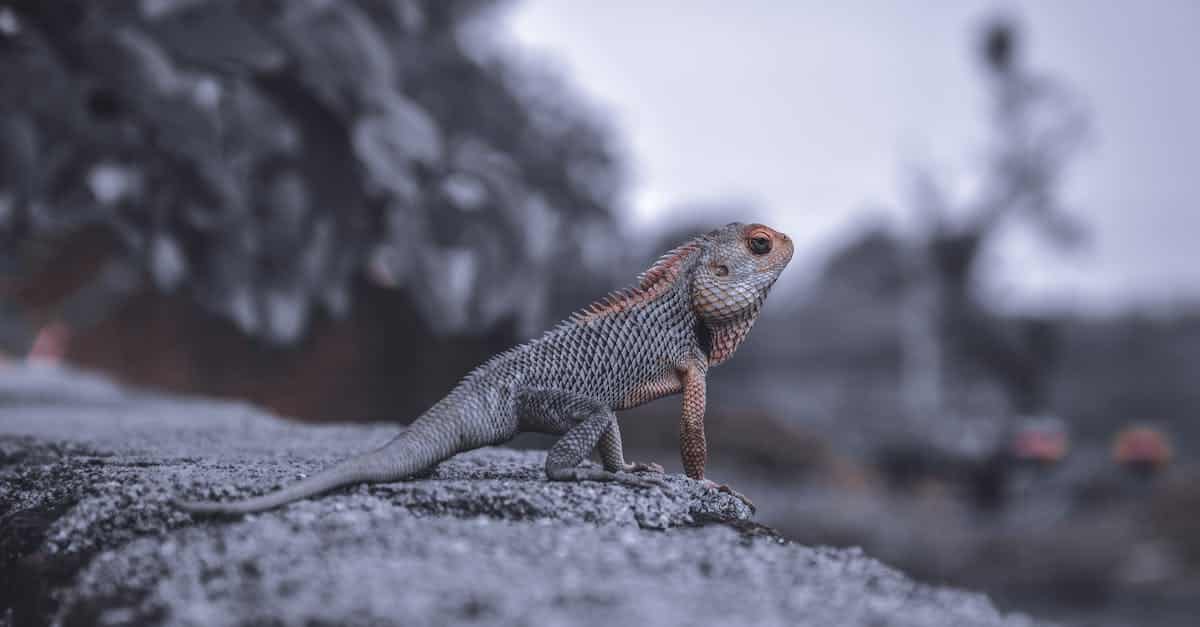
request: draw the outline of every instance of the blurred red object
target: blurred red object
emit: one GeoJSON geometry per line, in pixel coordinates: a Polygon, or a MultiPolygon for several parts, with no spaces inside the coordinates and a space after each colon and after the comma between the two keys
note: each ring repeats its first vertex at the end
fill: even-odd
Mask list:
{"type": "Polygon", "coordinates": [[[1011,443],[1011,454],[1019,460],[1045,465],[1057,464],[1066,456],[1070,448],[1070,441],[1066,428],[1058,419],[1044,419],[1029,422],[1018,428],[1011,443]]]}
{"type": "Polygon", "coordinates": [[[1120,431],[1114,438],[1111,453],[1113,461],[1126,468],[1140,473],[1156,473],[1169,464],[1173,456],[1173,450],[1166,434],[1156,428],[1144,425],[1133,425],[1120,431]]]}
{"type": "Polygon", "coordinates": [[[36,335],[26,359],[52,364],[58,364],[62,362],[68,351],[71,335],[71,330],[66,324],[59,322],[51,322],[40,329],[36,335]]]}

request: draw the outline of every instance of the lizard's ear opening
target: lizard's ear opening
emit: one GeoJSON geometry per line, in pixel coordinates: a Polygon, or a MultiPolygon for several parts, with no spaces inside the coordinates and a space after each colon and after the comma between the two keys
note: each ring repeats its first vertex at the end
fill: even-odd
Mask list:
{"type": "Polygon", "coordinates": [[[727,265],[716,263],[710,265],[710,269],[713,274],[718,277],[725,277],[729,275],[729,269],[727,265]]]}

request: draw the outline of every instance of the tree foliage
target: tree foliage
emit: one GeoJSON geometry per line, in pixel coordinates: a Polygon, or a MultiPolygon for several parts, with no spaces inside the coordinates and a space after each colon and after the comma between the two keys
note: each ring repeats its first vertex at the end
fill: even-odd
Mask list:
{"type": "Polygon", "coordinates": [[[98,224],[118,235],[126,263],[141,268],[159,290],[186,290],[206,307],[235,321],[242,330],[285,344],[302,336],[314,311],[344,314],[355,274],[409,291],[431,325],[444,332],[480,328],[503,316],[536,326],[552,283],[582,269],[581,242],[615,238],[609,211],[620,175],[605,129],[570,100],[560,85],[481,43],[472,30],[486,25],[497,3],[483,0],[254,0],[156,0],[96,2],[0,1],[0,254],[17,261],[22,243],[98,224]]]}

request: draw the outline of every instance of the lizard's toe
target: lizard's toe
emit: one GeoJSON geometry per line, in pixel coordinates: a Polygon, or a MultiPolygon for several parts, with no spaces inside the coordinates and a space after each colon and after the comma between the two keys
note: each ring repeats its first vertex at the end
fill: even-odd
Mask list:
{"type": "Polygon", "coordinates": [[[571,467],[567,468],[547,468],[547,475],[551,480],[562,481],[585,481],[616,482],[636,487],[649,488],[666,488],[666,482],[656,477],[642,477],[624,471],[614,472],[584,467],[571,467]]]}
{"type": "Polygon", "coordinates": [[[636,462],[626,463],[625,471],[630,472],[643,472],[657,474],[665,474],[665,469],[659,464],[652,462],[644,463],[636,462]]]}

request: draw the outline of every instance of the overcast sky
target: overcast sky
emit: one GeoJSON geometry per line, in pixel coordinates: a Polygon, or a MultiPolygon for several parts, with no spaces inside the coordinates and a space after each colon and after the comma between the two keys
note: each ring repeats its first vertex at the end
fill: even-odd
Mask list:
{"type": "Polygon", "coordinates": [[[800,244],[799,266],[810,266],[855,229],[882,219],[904,226],[909,165],[928,164],[953,185],[966,180],[978,164],[986,128],[986,98],[972,45],[981,20],[1001,9],[1020,18],[1025,27],[1026,58],[1034,67],[1057,76],[1086,100],[1096,130],[1087,150],[1070,173],[1066,201],[1091,227],[1091,245],[1076,254],[1053,253],[1019,228],[1006,235],[990,260],[990,290],[1010,302],[1107,309],[1135,302],[1200,299],[1200,98],[1200,3],[1192,0],[920,3],[855,0],[836,3],[771,1],[618,1],[524,0],[505,19],[517,43],[551,59],[586,97],[613,118],[633,175],[624,211],[633,228],[653,228],[671,219],[669,209],[694,202],[744,198],[761,208],[758,218],[790,233],[800,244]]]}

